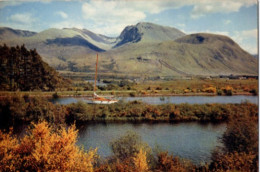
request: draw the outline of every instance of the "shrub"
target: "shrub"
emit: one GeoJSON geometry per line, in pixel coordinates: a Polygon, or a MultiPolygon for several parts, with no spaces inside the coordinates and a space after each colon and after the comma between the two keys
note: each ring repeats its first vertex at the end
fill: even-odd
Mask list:
{"type": "Polygon", "coordinates": [[[74,125],[67,130],[63,127],[59,129],[54,130],[54,128],[49,126],[46,122],[41,122],[37,124],[33,124],[33,128],[29,129],[29,133],[21,139],[20,144],[16,139],[11,137],[10,134],[5,134],[0,131],[0,168],[4,171],[71,171],[93,171],[93,165],[97,156],[97,149],[86,152],[82,149],[76,146],[77,132],[74,125]]]}
{"type": "Polygon", "coordinates": [[[253,88],[255,89],[250,90],[249,92],[254,95],[258,95],[258,93],[257,89],[253,88]]]}
{"type": "Polygon", "coordinates": [[[233,88],[230,86],[225,86],[227,87],[223,87],[222,90],[226,95],[231,96],[233,95],[233,88]]]}
{"type": "Polygon", "coordinates": [[[232,153],[227,153],[225,154],[221,153],[217,153],[213,154],[212,162],[211,162],[210,166],[210,170],[213,171],[257,171],[258,169],[257,165],[258,163],[257,157],[255,154],[249,153],[248,154],[244,152],[238,153],[239,152],[236,152],[232,153]]]}
{"type": "Polygon", "coordinates": [[[255,121],[252,120],[251,117],[247,116],[242,116],[242,117],[231,119],[227,127],[227,129],[223,135],[222,140],[223,143],[227,152],[247,152],[245,153],[253,152],[257,152],[258,148],[258,127],[255,121]]]}
{"type": "Polygon", "coordinates": [[[144,150],[144,151],[149,153],[151,150],[149,146],[145,143],[142,142],[141,137],[134,132],[127,132],[127,133],[116,140],[110,143],[113,152],[116,157],[121,160],[124,160],[128,158],[133,157],[139,153],[140,149],[144,150]]]}
{"type": "Polygon", "coordinates": [[[158,157],[158,159],[155,171],[166,171],[177,172],[181,172],[188,171],[187,169],[186,171],[184,164],[182,163],[181,162],[179,158],[177,157],[173,157],[172,155],[170,156],[169,157],[168,152],[163,152],[159,153],[157,157],[158,157]]]}
{"type": "Polygon", "coordinates": [[[129,94],[130,97],[135,97],[136,95],[136,93],[134,92],[132,92],[130,93],[129,94]]]}
{"type": "Polygon", "coordinates": [[[53,99],[58,99],[59,97],[58,93],[56,91],[52,96],[53,99]]]}
{"type": "Polygon", "coordinates": [[[202,90],[203,92],[212,93],[216,93],[216,87],[210,86],[211,87],[203,88],[202,90]]]}
{"type": "Polygon", "coordinates": [[[140,172],[144,172],[148,171],[148,167],[149,169],[147,161],[146,152],[141,149],[140,150],[133,159],[134,166],[136,171],[140,172]]]}

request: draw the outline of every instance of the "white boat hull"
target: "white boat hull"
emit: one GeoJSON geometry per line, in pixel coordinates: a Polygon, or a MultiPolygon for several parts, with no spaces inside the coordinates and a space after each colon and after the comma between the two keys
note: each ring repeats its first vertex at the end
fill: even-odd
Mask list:
{"type": "Polygon", "coordinates": [[[118,102],[117,100],[104,101],[96,100],[90,100],[90,102],[88,103],[93,104],[112,104],[118,102]]]}

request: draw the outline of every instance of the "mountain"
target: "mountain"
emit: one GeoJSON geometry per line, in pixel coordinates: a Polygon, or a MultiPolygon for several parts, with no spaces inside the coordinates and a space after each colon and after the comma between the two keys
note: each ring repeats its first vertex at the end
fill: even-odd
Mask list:
{"type": "Polygon", "coordinates": [[[64,70],[88,72],[94,72],[95,68],[95,54],[99,52],[100,61],[99,64],[99,72],[108,74],[133,75],[138,77],[143,76],[174,76],[207,75],[228,75],[232,74],[237,75],[258,75],[258,66],[257,59],[244,50],[229,37],[219,35],[202,33],[187,35],[175,28],[148,23],[143,22],[138,24],[126,27],[119,36],[114,38],[95,33],[85,29],[70,28],[60,29],[50,29],[37,33],[35,33],[30,36],[19,36],[14,39],[0,40],[1,44],[5,43],[12,46],[25,44],[26,47],[30,49],[36,48],[39,53],[47,63],[59,70],[64,70]]]}
{"type": "Polygon", "coordinates": [[[174,41],[166,41],[158,43],[153,43],[141,42],[134,44],[130,44],[105,52],[103,56],[107,58],[111,58],[111,65],[105,65],[112,67],[107,71],[117,71],[117,73],[130,73],[144,76],[152,76],[156,75],[161,76],[172,76],[213,75],[228,75],[232,74],[237,75],[246,74],[253,75],[257,75],[258,68],[257,64],[257,60],[245,51],[240,48],[233,40],[225,36],[201,33],[197,34],[187,35],[174,41]]]}
{"type": "Polygon", "coordinates": [[[127,26],[122,32],[118,38],[118,43],[114,46],[117,47],[123,45],[127,43],[135,43],[140,41],[149,42],[159,42],[171,40],[174,40],[181,37],[186,35],[184,33],[175,28],[157,25],[152,23],[141,22],[134,26],[127,26]]]}
{"type": "Polygon", "coordinates": [[[36,34],[36,32],[27,31],[21,30],[16,30],[9,28],[5,27],[1,27],[0,30],[0,41],[12,39],[16,39],[22,37],[28,37],[32,36],[36,34]]]}

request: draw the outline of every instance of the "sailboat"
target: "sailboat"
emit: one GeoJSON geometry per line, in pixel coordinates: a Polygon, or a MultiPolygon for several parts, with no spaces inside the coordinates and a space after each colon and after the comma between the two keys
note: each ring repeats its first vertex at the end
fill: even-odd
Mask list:
{"type": "Polygon", "coordinates": [[[96,94],[96,89],[97,73],[98,59],[98,55],[97,53],[96,66],[95,78],[94,85],[94,89],[93,98],[89,100],[91,101],[88,103],[93,104],[112,104],[117,102],[119,101],[111,98],[109,98],[102,96],[100,96],[96,94]]]}

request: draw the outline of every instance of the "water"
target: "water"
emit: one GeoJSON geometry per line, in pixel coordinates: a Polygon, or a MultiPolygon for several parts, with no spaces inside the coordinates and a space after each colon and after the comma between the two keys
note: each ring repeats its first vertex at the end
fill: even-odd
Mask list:
{"type": "MultiPolygon", "coordinates": [[[[128,102],[129,101],[139,100],[146,103],[151,104],[165,104],[170,103],[179,104],[184,103],[195,104],[216,103],[221,103],[225,104],[230,103],[239,103],[247,101],[256,104],[258,104],[258,96],[249,96],[240,95],[236,96],[174,96],[154,97],[119,97],[116,99],[121,100],[128,102]]],[[[70,97],[66,97],[66,98],[51,99],[53,103],[66,104],[75,103],[79,101],[87,102],[87,100],[83,98],[70,97]]]]}
{"type": "Polygon", "coordinates": [[[83,145],[85,149],[94,148],[98,147],[98,152],[100,156],[105,157],[112,155],[112,152],[110,148],[109,143],[123,135],[128,131],[133,131],[139,134],[144,142],[148,143],[151,148],[159,147],[160,150],[168,151],[170,155],[171,154],[179,156],[182,158],[188,159],[197,164],[208,162],[210,162],[211,153],[216,147],[222,145],[219,139],[222,135],[226,129],[226,124],[222,123],[223,124],[202,124],[195,122],[190,123],[183,123],[173,124],[165,123],[151,124],[143,123],[139,124],[125,123],[95,124],[88,124],[79,130],[79,136],[78,145],[83,145]]]}

